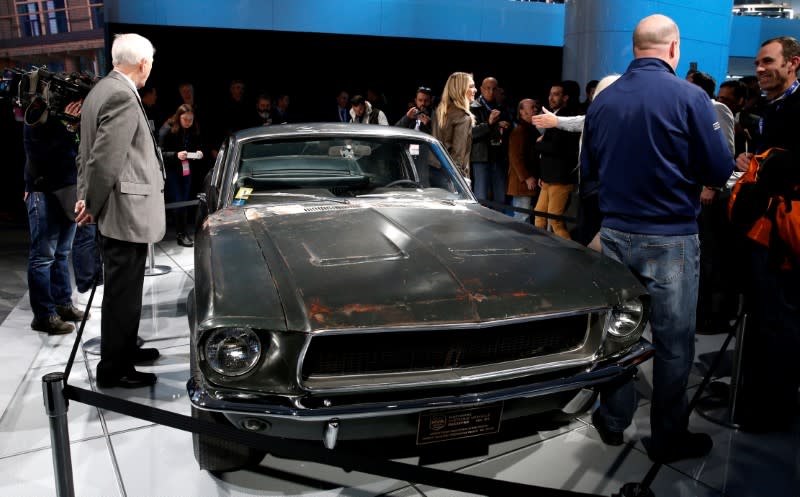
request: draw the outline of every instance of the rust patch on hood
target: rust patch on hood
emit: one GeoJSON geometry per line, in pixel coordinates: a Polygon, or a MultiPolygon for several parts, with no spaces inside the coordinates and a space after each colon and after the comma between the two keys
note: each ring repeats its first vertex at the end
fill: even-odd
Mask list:
{"type": "Polygon", "coordinates": [[[325,315],[330,314],[331,310],[329,307],[320,304],[318,300],[314,300],[316,301],[311,302],[308,312],[309,316],[319,323],[323,323],[325,320],[325,315]]]}
{"type": "Polygon", "coordinates": [[[347,315],[355,313],[382,312],[388,309],[394,309],[396,306],[389,307],[381,305],[350,304],[341,307],[341,312],[347,315]]]}

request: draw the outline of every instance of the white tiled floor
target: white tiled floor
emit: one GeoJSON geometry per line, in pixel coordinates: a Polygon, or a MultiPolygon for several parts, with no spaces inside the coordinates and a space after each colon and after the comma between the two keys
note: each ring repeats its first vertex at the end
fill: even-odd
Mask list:
{"type": "MultiPolygon", "coordinates": [[[[78,496],[238,496],[265,495],[331,497],[336,496],[453,497],[467,494],[311,463],[267,456],[258,468],[215,476],[199,470],[193,456],[191,434],[71,401],[68,415],[75,489],[78,496]]],[[[623,483],[640,481],[651,466],[640,440],[649,433],[649,403],[643,400],[633,425],[626,432],[627,446],[610,447],[603,445],[586,415],[568,425],[555,427],[491,444],[485,454],[424,463],[431,467],[497,479],[608,496],[619,490],[623,483]]],[[[50,337],[30,330],[31,311],[24,298],[0,326],[0,361],[4,372],[0,379],[0,496],[55,496],[48,424],[42,402],[41,377],[48,372],[64,370],[76,336],[50,337]]],[[[691,429],[711,433],[716,444],[710,457],[662,467],[652,488],[658,497],[708,496],[753,497],[797,497],[800,493],[800,418],[791,433],[751,434],[728,429],[694,414],[691,418],[691,429]]],[[[156,246],[156,264],[171,266],[171,273],[146,278],[140,337],[163,352],[160,360],[145,370],[157,373],[160,379],[153,389],[106,391],[133,401],[183,414],[190,413],[185,384],[188,374],[188,339],[185,299],[193,284],[193,252],[170,241],[156,246]]],[[[94,388],[94,371],[98,358],[79,349],[69,382],[81,388],[94,388]]],[[[369,450],[405,463],[420,464],[420,455],[381,446],[369,450]]],[[[84,342],[99,335],[101,286],[83,337],[84,342]]],[[[698,336],[698,358],[719,348],[725,336],[698,336]]],[[[649,392],[649,367],[643,367],[638,389],[649,392]]],[[[702,366],[692,380],[699,383],[702,366]]]]}

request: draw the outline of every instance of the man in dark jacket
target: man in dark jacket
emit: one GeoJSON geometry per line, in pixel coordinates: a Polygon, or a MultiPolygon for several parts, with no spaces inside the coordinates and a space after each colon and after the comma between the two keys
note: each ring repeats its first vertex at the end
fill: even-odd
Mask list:
{"type": "Polygon", "coordinates": [[[410,107],[405,115],[396,122],[395,126],[422,131],[428,134],[432,134],[432,114],[434,110],[432,107],[432,93],[430,88],[426,87],[419,87],[415,93],[414,106],[410,107]]]}
{"type": "MultiPolygon", "coordinates": [[[[54,335],[71,333],[75,326],[64,321],[79,321],[85,314],[73,305],[69,268],[69,256],[76,228],[75,222],[66,214],[76,200],[75,188],[77,181],[76,157],[77,149],[74,128],[68,129],[65,123],[51,115],[42,100],[36,100],[27,108],[23,134],[23,142],[27,159],[25,171],[25,201],[29,217],[31,246],[28,263],[28,282],[30,303],[34,316],[31,329],[54,335]]],[[[80,102],[68,103],[65,113],[76,116],[80,113],[80,102]]]]}
{"type": "MultiPolygon", "coordinates": [[[[796,356],[800,343],[800,256],[778,236],[767,248],[749,239],[745,241],[744,261],[745,301],[748,315],[745,347],[743,351],[741,396],[737,406],[737,423],[749,430],[790,430],[795,417],[800,376],[800,369],[796,356]]],[[[795,38],[783,36],[764,41],[756,58],[756,72],[760,87],[766,97],[759,126],[761,130],[756,149],[757,154],[776,147],[788,150],[790,162],[780,175],[770,176],[773,172],[763,161],[759,182],[767,180],[762,186],[787,198],[800,191],[800,166],[797,162],[800,131],[800,83],[796,77],[800,63],[800,43],[795,38]],[[776,192],[770,184],[777,186],[776,192]]],[[[753,153],[742,153],[737,158],[737,169],[746,172],[753,153]]],[[[786,222],[790,223],[791,217],[786,215],[786,222]]],[[[794,201],[792,207],[797,208],[798,202],[794,201]]]]}
{"type": "MultiPolygon", "coordinates": [[[[534,210],[559,216],[564,214],[571,195],[578,181],[578,148],[581,133],[567,131],[556,128],[545,130],[536,147],[541,157],[538,168],[534,173],[539,180],[541,191],[534,210]]],[[[569,95],[566,90],[566,81],[551,87],[548,102],[553,113],[559,116],[574,116],[576,105],[571,105],[569,95]]],[[[545,229],[549,223],[555,234],[567,239],[572,238],[563,221],[537,216],[534,224],[539,228],[545,229]]]]}
{"type": "MultiPolygon", "coordinates": [[[[617,81],[596,97],[589,109],[584,126],[581,162],[582,179],[599,181],[598,197],[603,219],[600,233],[603,253],[626,265],[646,286],[650,296],[650,323],[655,350],[651,412],[651,439],[647,449],[651,459],[664,463],[707,455],[714,444],[706,433],[689,433],[686,390],[694,355],[695,320],[699,274],[699,243],[697,219],[700,209],[699,197],[702,185],[717,187],[723,185],[732,172],[734,163],[721,132],[711,101],[703,90],[675,75],[680,53],[679,29],[671,19],[662,15],[652,15],[639,22],[633,36],[634,61],[617,81]]],[[[606,444],[622,444],[622,431],[631,423],[636,406],[636,396],[632,380],[602,391],[600,405],[593,414],[593,423],[606,444]]]]}
{"type": "MultiPolygon", "coordinates": [[[[498,86],[497,80],[492,77],[488,77],[483,80],[480,89],[481,94],[470,106],[470,111],[475,117],[475,124],[473,128],[470,158],[470,166],[474,182],[472,186],[474,193],[478,200],[491,200],[498,204],[506,204],[508,150],[508,139],[513,123],[513,117],[503,108],[499,108],[495,98],[498,86]]],[[[503,208],[493,206],[497,210],[503,208]]]]}

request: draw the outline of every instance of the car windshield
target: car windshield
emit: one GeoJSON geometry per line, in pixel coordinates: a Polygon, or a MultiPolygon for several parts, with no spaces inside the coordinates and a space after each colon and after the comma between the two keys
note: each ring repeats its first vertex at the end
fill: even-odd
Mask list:
{"type": "Polygon", "coordinates": [[[464,184],[457,175],[448,156],[438,144],[412,138],[362,137],[344,137],[289,139],[262,138],[246,142],[241,147],[237,170],[233,176],[233,204],[238,205],[268,202],[318,200],[342,201],[347,198],[399,197],[422,196],[448,200],[470,200],[464,184]]]}

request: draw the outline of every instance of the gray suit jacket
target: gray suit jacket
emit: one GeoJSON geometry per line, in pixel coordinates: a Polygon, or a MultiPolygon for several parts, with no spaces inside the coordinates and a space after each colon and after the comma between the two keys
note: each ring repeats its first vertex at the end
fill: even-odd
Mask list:
{"type": "Polygon", "coordinates": [[[83,103],[81,113],[81,138],[78,161],[78,198],[85,200],[87,210],[97,221],[102,236],[130,242],[147,243],[160,241],[165,234],[164,185],[164,170],[162,161],[143,109],[136,93],[120,74],[113,71],[94,86],[83,103]]]}

